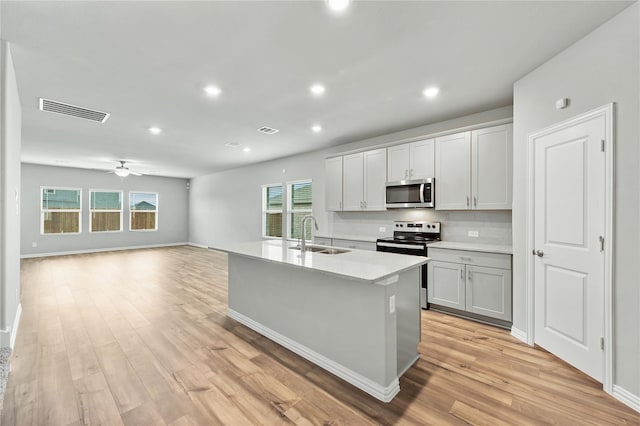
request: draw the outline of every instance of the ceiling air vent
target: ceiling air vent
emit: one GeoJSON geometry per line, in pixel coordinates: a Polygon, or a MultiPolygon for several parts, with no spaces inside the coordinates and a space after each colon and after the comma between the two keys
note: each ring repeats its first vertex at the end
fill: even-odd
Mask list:
{"type": "Polygon", "coordinates": [[[276,133],[280,131],[279,130],[272,128],[271,128],[267,126],[264,126],[260,128],[259,127],[258,132],[259,132],[271,135],[276,133]]]}
{"type": "Polygon", "coordinates": [[[76,106],[55,101],[43,98],[39,98],[39,110],[45,111],[81,118],[102,123],[106,121],[110,114],[76,106]]]}

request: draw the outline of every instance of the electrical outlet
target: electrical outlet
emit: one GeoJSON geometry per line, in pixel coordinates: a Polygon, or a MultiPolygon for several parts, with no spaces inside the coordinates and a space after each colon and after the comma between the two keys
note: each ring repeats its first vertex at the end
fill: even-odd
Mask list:
{"type": "Polygon", "coordinates": [[[395,313],[396,309],[395,302],[395,295],[391,295],[389,299],[389,312],[390,314],[395,313]]]}
{"type": "Polygon", "coordinates": [[[479,232],[477,231],[468,231],[468,235],[469,237],[473,237],[475,238],[479,237],[479,232]]]}
{"type": "Polygon", "coordinates": [[[32,246],[33,248],[37,247],[37,242],[32,242],[32,246]]]}
{"type": "Polygon", "coordinates": [[[380,227],[379,228],[379,232],[382,233],[386,232],[386,227],[382,226],[380,227]]]}

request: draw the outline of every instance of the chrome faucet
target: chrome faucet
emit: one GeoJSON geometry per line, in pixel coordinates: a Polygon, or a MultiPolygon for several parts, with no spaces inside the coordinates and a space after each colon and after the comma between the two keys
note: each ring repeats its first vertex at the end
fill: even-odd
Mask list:
{"type": "Polygon", "coordinates": [[[315,226],[316,232],[318,229],[318,225],[316,219],[312,215],[308,215],[303,217],[301,224],[302,229],[301,232],[301,236],[300,251],[303,252],[306,250],[306,240],[305,233],[306,225],[306,221],[310,219],[314,221],[313,222],[315,226]]]}

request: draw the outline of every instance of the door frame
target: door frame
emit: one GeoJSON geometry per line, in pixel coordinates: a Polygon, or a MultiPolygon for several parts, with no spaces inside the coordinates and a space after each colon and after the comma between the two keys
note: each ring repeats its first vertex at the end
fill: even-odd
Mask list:
{"type": "Polygon", "coordinates": [[[595,109],[534,132],[528,135],[527,142],[528,156],[526,198],[527,206],[525,211],[526,215],[525,221],[527,229],[526,242],[526,301],[527,323],[527,343],[533,346],[535,342],[535,275],[534,258],[530,253],[534,246],[535,224],[534,218],[535,200],[535,184],[534,180],[535,164],[535,141],[542,137],[573,126],[600,116],[605,117],[605,136],[606,140],[604,144],[605,162],[605,229],[604,262],[604,293],[603,297],[604,309],[603,337],[604,341],[602,382],[604,391],[611,394],[613,390],[613,301],[612,296],[614,241],[614,219],[613,215],[614,197],[614,166],[615,144],[614,123],[615,103],[609,103],[595,109]]]}

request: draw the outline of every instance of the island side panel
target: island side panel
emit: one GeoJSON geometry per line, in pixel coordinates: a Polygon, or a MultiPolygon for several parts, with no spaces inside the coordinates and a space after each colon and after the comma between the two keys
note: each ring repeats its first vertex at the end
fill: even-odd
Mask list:
{"type": "Polygon", "coordinates": [[[229,254],[229,308],[286,337],[385,387],[397,380],[396,315],[388,313],[387,286],[342,278],[307,269],[229,254]]]}
{"type": "Polygon", "coordinates": [[[417,350],[421,334],[420,279],[422,268],[418,267],[405,272],[401,274],[398,281],[395,286],[396,297],[397,325],[397,375],[400,376],[418,359],[419,355],[417,350]]]}

